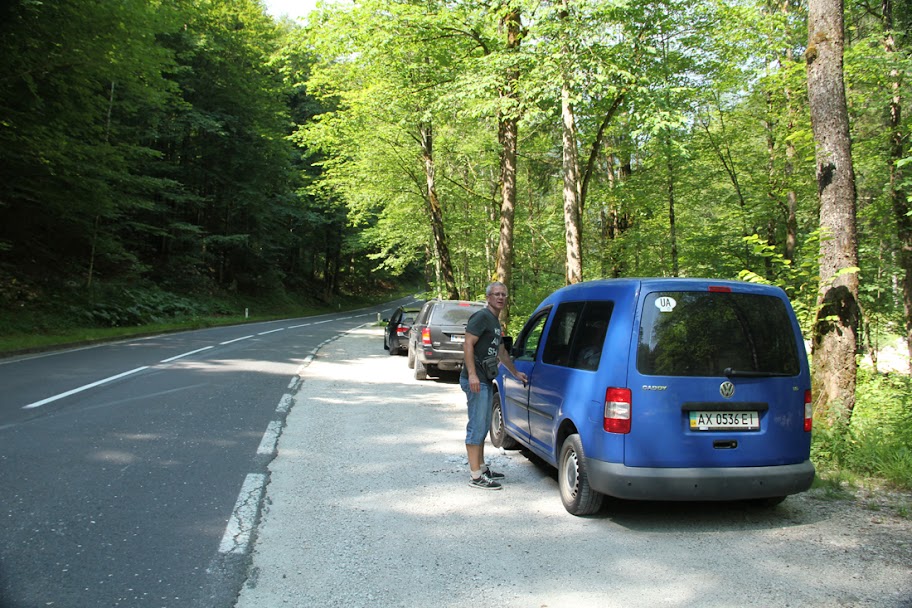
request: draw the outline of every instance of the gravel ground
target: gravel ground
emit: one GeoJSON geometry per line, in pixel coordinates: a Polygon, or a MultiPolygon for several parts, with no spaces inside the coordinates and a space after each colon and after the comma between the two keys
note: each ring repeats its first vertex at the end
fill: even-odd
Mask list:
{"type": "Polygon", "coordinates": [[[465,400],[454,375],[423,382],[414,380],[404,357],[389,357],[382,348],[382,330],[366,326],[324,346],[306,370],[274,459],[248,576],[236,608],[311,607],[450,607],[489,606],[517,608],[797,606],[801,607],[912,607],[912,496],[882,494],[832,497],[822,489],[791,497],[774,509],[760,510],[730,503],[611,503],[597,516],[580,518],[569,515],[561,505],[553,470],[518,453],[487,448],[488,461],[507,476],[502,492],[470,489],[464,448],[465,400]]]}

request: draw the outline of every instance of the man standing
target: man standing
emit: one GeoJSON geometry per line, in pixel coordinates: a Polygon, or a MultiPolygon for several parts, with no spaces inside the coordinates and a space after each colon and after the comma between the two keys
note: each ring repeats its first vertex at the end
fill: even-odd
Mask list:
{"type": "Polygon", "coordinates": [[[492,470],[484,461],[484,443],[490,427],[492,414],[492,383],[496,376],[497,362],[502,362],[513,376],[525,383],[527,379],[525,374],[517,371],[513,362],[502,342],[502,327],[498,317],[505,305],[508,294],[506,286],[500,282],[493,282],[486,287],[487,306],[470,317],[466,327],[464,350],[464,364],[460,377],[460,386],[467,396],[468,417],[466,447],[471,475],[470,486],[481,489],[499,490],[503,486],[496,480],[504,478],[503,474],[492,470]]]}

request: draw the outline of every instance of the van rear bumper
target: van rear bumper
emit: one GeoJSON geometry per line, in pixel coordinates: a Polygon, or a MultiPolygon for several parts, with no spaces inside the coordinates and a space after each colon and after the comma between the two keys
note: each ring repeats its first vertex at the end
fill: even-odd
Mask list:
{"type": "Polygon", "coordinates": [[[780,497],[802,492],[810,488],[815,475],[815,468],[810,460],[797,464],[760,467],[702,468],[656,468],[628,467],[623,464],[587,459],[587,469],[590,487],[598,492],[618,498],[640,500],[697,501],[735,500],[780,497]]]}

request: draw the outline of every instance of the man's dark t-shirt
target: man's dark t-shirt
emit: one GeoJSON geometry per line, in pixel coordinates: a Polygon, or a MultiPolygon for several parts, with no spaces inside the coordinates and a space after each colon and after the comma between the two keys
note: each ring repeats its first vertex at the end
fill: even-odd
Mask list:
{"type": "MultiPolygon", "coordinates": [[[[466,332],[478,337],[474,350],[476,365],[476,372],[480,381],[486,381],[483,371],[479,367],[480,362],[488,358],[497,358],[502,338],[502,327],[499,320],[487,307],[471,315],[466,326],[466,332]]],[[[467,377],[467,370],[463,366],[462,375],[467,377]]]]}

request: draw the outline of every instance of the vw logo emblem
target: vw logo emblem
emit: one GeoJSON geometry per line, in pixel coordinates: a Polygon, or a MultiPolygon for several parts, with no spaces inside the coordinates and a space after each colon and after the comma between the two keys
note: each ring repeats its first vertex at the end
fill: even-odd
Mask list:
{"type": "Polygon", "coordinates": [[[735,386],[731,382],[725,381],[720,386],[720,394],[725,398],[730,398],[734,395],[735,391],[735,386]]]}

